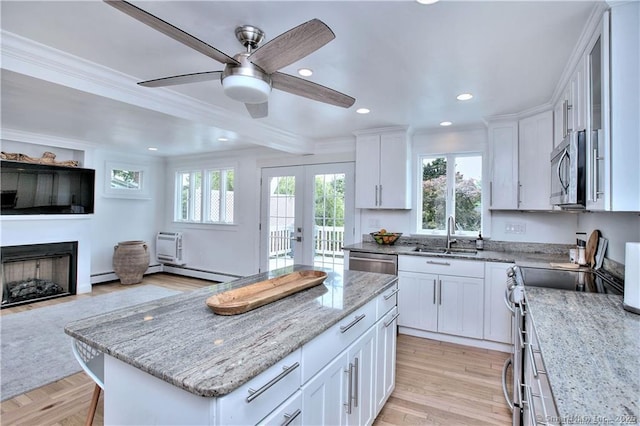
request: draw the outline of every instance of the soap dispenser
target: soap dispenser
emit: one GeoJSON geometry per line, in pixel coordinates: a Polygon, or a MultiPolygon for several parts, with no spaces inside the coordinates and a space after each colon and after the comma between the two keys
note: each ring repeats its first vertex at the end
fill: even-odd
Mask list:
{"type": "Polygon", "coordinates": [[[482,237],[481,233],[480,231],[477,239],[476,242],[476,249],[479,250],[483,250],[484,248],[484,241],[482,237]]]}

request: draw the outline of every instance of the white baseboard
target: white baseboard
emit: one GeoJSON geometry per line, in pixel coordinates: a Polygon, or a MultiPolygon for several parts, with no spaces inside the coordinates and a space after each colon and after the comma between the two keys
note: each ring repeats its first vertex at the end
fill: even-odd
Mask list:
{"type": "Polygon", "coordinates": [[[407,327],[399,326],[398,329],[398,333],[418,337],[458,344],[474,347],[498,351],[508,353],[512,353],[513,349],[511,345],[503,343],[477,339],[438,333],[415,329],[407,327]]]}
{"type": "MultiPolygon", "coordinates": [[[[111,281],[115,281],[119,280],[118,276],[113,272],[106,272],[103,273],[91,275],[91,284],[97,284],[111,281]]],[[[157,264],[153,265],[150,265],[145,274],[146,275],[155,273],[162,272],[163,268],[163,264],[157,264]]]]}
{"type": "Polygon", "coordinates": [[[185,266],[169,265],[163,265],[163,272],[179,275],[202,279],[219,282],[227,282],[235,280],[242,277],[241,276],[226,274],[218,272],[213,271],[209,271],[191,268],[185,266]]]}

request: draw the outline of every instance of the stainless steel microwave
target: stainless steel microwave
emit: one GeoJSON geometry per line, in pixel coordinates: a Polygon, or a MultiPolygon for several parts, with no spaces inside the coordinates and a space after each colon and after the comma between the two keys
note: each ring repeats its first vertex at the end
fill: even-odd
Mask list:
{"type": "Polygon", "coordinates": [[[585,208],[586,198],[586,142],[585,131],[571,132],[567,135],[560,145],[553,150],[551,154],[551,193],[550,200],[551,204],[568,209],[581,209],[585,208]]]}

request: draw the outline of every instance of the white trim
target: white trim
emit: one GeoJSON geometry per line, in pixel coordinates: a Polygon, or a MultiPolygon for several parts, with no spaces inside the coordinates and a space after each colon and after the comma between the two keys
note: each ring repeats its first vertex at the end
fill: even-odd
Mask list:
{"type": "Polygon", "coordinates": [[[242,129],[241,137],[251,143],[296,154],[313,153],[313,141],[309,138],[267,125],[247,117],[235,115],[224,109],[165,88],[148,89],[137,85],[137,79],[125,74],[1,29],[0,34],[2,41],[2,68],[25,75],[144,108],[212,126],[228,129],[242,129]]]}
{"type": "Polygon", "coordinates": [[[511,345],[503,343],[451,335],[421,330],[400,326],[398,328],[398,333],[412,336],[446,342],[464,345],[479,348],[492,350],[509,353],[513,350],[511,345]]]}

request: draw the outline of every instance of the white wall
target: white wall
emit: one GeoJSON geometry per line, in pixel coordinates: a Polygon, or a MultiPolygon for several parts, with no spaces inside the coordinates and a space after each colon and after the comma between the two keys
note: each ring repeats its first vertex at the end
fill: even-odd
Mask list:
{"type": "Polygon", "coordinates": [[[579,232],[584,232],[589,236],[593,230],[598,229],[601,233],[603,237],[609,239],[606,257],[620,263],[625,263],[625,242],[640,242],[640,215],[636,213],[603,212],[599,213],[593,213],[583,213],[578,215],[578,226],[579,232]]]}
{"type": "Polygon", "coordinates": [[[164,184],[164,159],[150,156],[141,156],[103,150],[96,150],[94,154],[94,167],[96,171],[95,211],[91,226],[90,232],[93,243],[91,253],[91,271],[94,275],[114,272],[112,263],[114,248],[121,241],[140,240],[148,242],[151,264],[156,264],[155,257],[155,234],[161,230],[165,215],[164,209],[166,188],[164,184]],[[119,198],[108,193],[105,189],[106,169],[106,165],[128,165],[144,167],[150,176],[143,176],[143,185],[148,185],[146,191],[148,195],[147,199],[129,198],[119,198]]]}

